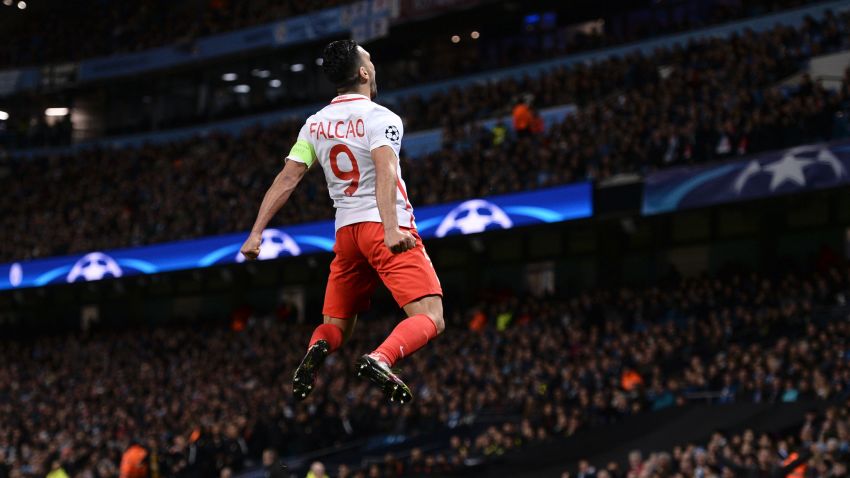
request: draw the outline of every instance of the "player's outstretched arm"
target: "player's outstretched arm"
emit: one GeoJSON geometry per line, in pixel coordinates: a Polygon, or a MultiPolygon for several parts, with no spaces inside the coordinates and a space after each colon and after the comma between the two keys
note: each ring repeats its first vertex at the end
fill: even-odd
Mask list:
{"type": "Polygon", "coordinates": [[[397,196],[396,190],[398,181],[396,167],[397,159],[392,147],[384,145],[372,150],[371,154],[376,170],[376,196],[377,204],[384,230],[385,238],[385,245],[394,253],[400,253],[415,247],[416,243],[414,237],[407,231],[403,231],[399,228],[396,208],[397,196]]]}
{"type": "Polygon", "coordinates": [[[307,170],[307,166],[300,162],[288,160],[265,194],[256,219],[249,236],[241,248],[241,252],[247,259],[252,260],[259,255],[262,238],[262,232],[274,216],[287,202],[292,192],[304,176],[307,170]]]}

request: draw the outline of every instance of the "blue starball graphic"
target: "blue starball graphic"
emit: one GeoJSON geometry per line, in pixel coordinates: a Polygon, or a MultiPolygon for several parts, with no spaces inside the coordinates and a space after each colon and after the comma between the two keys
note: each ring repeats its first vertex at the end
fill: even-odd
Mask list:
{"type": "MultiPolygon", "coordinates": [[[[91,252],[72,256],[48,258],[0,265],[0,289],[95,281],[136,275],[207,267],[242,262],[244,258],[239,251],[247,236],[244,232],[133,248],[91,252]]],[[[592,185],[586,182],[542,190],[482,198],[414,209],[416,225],[422,237],[426,239],[465,234],[475,234],[536,224],[558,222],[592,216],[592,185]]],[[[334,221],[320,221],[277,228],[269,228],[263,232],[259,260],[275,260],[302,255],[332,252],[335,239],[334,221]]]]}
{"type": "Polygon", "coordinates": [[[509,216],[497,205],[482,199],[473,199],[462,203],[450,211],[441,221],[435,232],[436,237],[444,237],[450,233],[470,234],[482,232],[489,229],[510,229],[514,225],[509,216]]]}
{"type": "Polygon", "coordinates": [[[682,209],[804,191],[838,186],[850,182],[850,141],[843,140],[827,144],[804,145],[785,150],[760,154],[750,158],[725,164],[674,168],[654,173],[645,180],[643,214],[655,214],[682,209]]]}

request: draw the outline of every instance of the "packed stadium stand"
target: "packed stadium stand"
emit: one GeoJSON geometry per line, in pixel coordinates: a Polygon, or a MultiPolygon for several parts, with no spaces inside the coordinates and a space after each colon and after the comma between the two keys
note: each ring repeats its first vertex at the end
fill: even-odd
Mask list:
{"type": "MultiPolygon", "coordinates": [[[[109,477],[125,449],[134,441],[158,452],[160,472],[168,476],[212,476],[225,466],[239,472],[269,448],[289,456],[388,434],[436,435],[426,448],[376,463],[344,462],[350,470],[367,470],[370,476],[400,476],[406,473],[438,475],[497,457],[519,447],[617,422],[634,415],[707,400],[718,405],[743,402],[773,403],[846,398],[850,385],[845,356],[850,327],[835,309],[846,314],[850,288],[850,270],[843,263],[814,274],[771,277],[748,274],[670,282],[658,287],[586,290],[575,295],[536,299],[500,291],[470,309],[456,309],[450,319],[451,332],[405,365],[407,372],[422,377],[416,386],[417,402],[401,411],[380,400],[380,395],[345,372],[365,343],[374,342],[394,318],[372,321],[328,364],[320,392],[306,408],[292,404],[290,388],[280,386],[288,364],[297,363],[311,327],[291,325],[292,307],[284,303],[273,315],[258,316],[245,309],[234,312],[233,321],[198,330],[197,326],[166,326],[157,328],[3,341],[0,392],[7,399],[0,422],[0,448],[14,471],[49,470],[51,456],[60,455],[72,475],[97,472],[109,477]],[[460,358],[445,363],[439,357],[460,358]]],[[[735,450],[744,456],[760,448],[735,450]]]]}
{"type": "Polygon", "coordinates": [[[850,474],[850,159],[850,8],[838,2],[704,0],[576,3],[574,19],[563,2],[417,1],[96,1],[13,1],[0,3],[0,141],[0,451],[0,478],[260,478],[393,478],[407,476],[541,476],[593,478],[836,477],[850,474]],[[400,163],[411,203],[442,212],[419,223],[445,291],[446,333],[398,364],[417,398],[401,408],[351,373],[354,362],[399,322],[400,313],[382,288],[350,341],[326,360],[314,392],[304,403],[293,397],[292,375],[319,320],[334,236],[286,234],[290,227],[323,227],[335,216],[322,173],[310,170],[273,223],[281,250],[248,265],[233,246],[220,247],[192,264],[180,254],[218,236],[249,231],[263,193],[278,173],[307,116],[335,94],[313,59],[329,39],[361,35],[353,25],[325,33],[312,22],[306,40],[284,46],[295,20],[389,6],[403,12],[364,40],[377,66],[380,101],[402,116],[405,128],[400,163]],[[586,185],[587,212],[570,218],[545,208],[568,185],[586,185]],[[278,45],[205,57],[204,41],[264,36],[278,45]],[[114,254],[164,244],[169,268],[114,254]],[[281,72],[303,73],[302,84],[255,66],[272,58],[281,72]],[[247,82],[277,86],[234,95],[236,73],[247,82]],[[143,58],[137,74],[110,74],[108,68],[143,58]],[[482,219],[467,230],[456,223],[482,211],[505,216],[482,219]],[[143,64],[176,52],[181,61],[160,68],[143,64]],[[69,64],[77,76],[66,84],[52,83],[69,64]],[[531,205],[516,199],[533,190],[544,198],[531,205]],[[38,86],[18,89],[28,75],[39,73],[38,86]],[[434,232],[452,218],[454,233],[434,232]],[[519,224],[516,210],[537,220],[519,224]],[[503,210],[486,200],[500,194],[503,210]]]}
{"type": "MultiPolygon", "coordinates": [[[[670,165],[704,162],[850,135],[845,119],[850,116],[850,69],[846,70],[838,88],[830,91],[807,76],[796,86],[782,88],[777,82],[799,71],[810,57],[850,47],[850,14],[808,20],[800,29],[780,27],[758,34],[748,33],[729,39],[712,39],[659,51],[653,55],[613,58],[586,66],[559,69],[520,82],[508,80],[400,102],[408,133],[429,127],[444,128],[443,145],[437,152],[403,163],[412,197],[419,205],[543,187],[586,179],[602,180],[621,173],[644,173],[670,165]],[[508,99],[531,93],[539,105],[579,104],[578,112],[545,129],[530,127],[508,134],[510,119],[492,129],[480,127],[475,121],[508,113],[514,105],[508,99]]],[[[1,258],[11,260],[173,240],[249,229],[252,216],[232,211],[249,211],[262,193],[301,126],[303,118],[267,128],[253,128],[238,136],[220,135],[140,148],[84,150],[70,155],[53,155],[29,161],[6,161],[3,203],[3,228],[14,240],[3,244],[1,258]],[[49,245],[35,231],[64,224],[49,245]]],[[[286,209],[279,223],[291,223],[332,217],[321,174],[312,174],[294,199],[299,207],[286,209]]]]}
{"type": "MultiPolygon", "coordinates": [[[[393,42],[375,43],[374,52],[381,59],[382,92],[407,87],[417,88],[428,82],[517,65],[517,57],[527,64],[664,34],[717,23],[733,18],[746,17],[797,5],[798,1],[764,1],[742,3],[712,2],[679,5],[669,11],[658,5],[659,12],[628,11],[628,2],[620,9],[591,13],[603,15],[602,27],[587,28],[526,26],[517,32],[515,26],[493,25],[483,36],[447,48],[439,47],[445,40],[444,32],[427,30],[422,36],[404,39],[412,48],[400,50],[393,42]]],[[[282,89],[282,94],[233,95],[228,89],[234,85],[227,81],[213,82],[209,78],[224,71],[244,70],[246,65],[224,63],[204,72],[200,80],[195,76],[188,76],[185,83],[166,84],[152,90],[144,84],[130,83],[123,87],[138,90],[143,101],[130,108],[125,107],[103,127],[106,134],[123,134],[153,129],[159,130],[191,125],[208,121],[324,101],[331,90],[315,76],[309,76],[321,89],[292,77],[289,63],[279,67],[279,57],[272,55],[250,60],[263,67],[244,72],[254,89],[259,89],[258,80],[265,80],[267,75],[299,87],[282,89]],[[162,89],[195,87],[200,82],[205,90],[214,91],[213,98],[196,101],[198,110],[176,112],[176,106],[154,113],[151,104],[159,101],[162,89]],[[229,98],[220,103],[218,96],[229,98]]],[[[67,144],[72,137],[69,121],[47,124],[42,117],[20,114],[10,120],[10,134],[0,136],[0,143],[20,148],[67,144]]],[[[411,128],[431,127],[439,123],[435,118],[442,110],[425,99],[419,99],[408,105],[397,105],[410,108],[407,119],[411,128]],[[415,113],[429,113],[422,120],[415,113]]],[[[180,17],[176,12],[196,12],[190,8],[173,10],[151,6],[138,13],[150,21],[159,22],[162,15],[180,17]]],[[[487,96],[475,95],[473,104],[456,107],[480,118],[494,111],[494,105],[480,104],[487,96]]],[[[46,87],[47,97],[63,103],[75,97],[46,87]]],[[[25,22],[14,21],[12,25],[38,24],[40,16],[24,16],[25,22]]],[[[138,29],[147,32],[186,32],[186,28],[138,29]]],[[[47,51],[40,46],[46,41],[35,33],[32,43],[39,52],[47,51]]],[[[109,47],[124,44],[114,41],[91,41],[92,45],[109,47]]],[[[508,8],[495,14],[510,15],[512,10],[498,2],[490,2],[494,8],[508,8]]],[[[582,16],[586,5],[580,4],[568,14],[582,16]]],[[[85,14],[85,9],[70,7],[70,16],[85,14]]],[[[240,9],[241,2],[223,2],[226,8],[240,9]]],[[[178,96],[161,98],[165,102],[185,101],[178,96]]],[[[119,96],[114,99],[115,108],[128,100],[119,96]]],[[[492,92],[488,95],[491,101],[505,101],[492,92]]],[[[53,40],[62,49],[73,43],[53,40]]],[[[109,2],[109,6],[119,12],[122,4],[109,2]]],[[[84,85],[75,96],[86,98],[84,85]]],[[[308,64],[303,71],[310,72],[318,66],[308,64]]],[[[495,111],[506,108],[504,104],[495,104],[495,111]]],[[[403,35],[403,23],[394,35],[403,35]]],[[[23,50],[9,44],[9,49],[18,52],[23,50]]],[[[149,80],[157,85],[160,80],[154,77],[149,80]]],[[[508,94],[504,85],[498,93],[508,94]]],[[[7,20],[19,20],[13,13],[7,20]]],[[[209,10],[216,10],[216,6],[210,3],[209,10]]],[[[119,26],[119,35],[126,32],[119,26]]],[[[284,8],[290,2],[280,2],[284,8]]],[[[190,21],[191,14],[182,20],[190,21]]],[[[191,42],[184,48],[192,49],[191,42]]]]}
{"type": "MultiPolygon", "coordinates": [[[[697,444],[684,444],[668,451],[653,453],[646,457],[638,450],[630,452],[627,466],[614,462],[597,467],[584,460],[574,476],[593,476],[601,478],[609,478],[619,476],[636,477],[680,475],[685,476],[843,476],[847,474],[846,447],[849,426],[848,407],[844,404],[829,408],[821,413],[814,411],[807,413],[803,425],[776,435],[760,433],[750,429],[740,433],[715,433],[708,442],[697,444]]],[[[573,476],[565,472],[562,477],[573,476]]]]}

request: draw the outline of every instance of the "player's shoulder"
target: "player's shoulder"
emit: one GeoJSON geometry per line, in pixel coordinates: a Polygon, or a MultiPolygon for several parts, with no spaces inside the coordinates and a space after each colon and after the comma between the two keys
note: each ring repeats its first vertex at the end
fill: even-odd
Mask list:
{"type": "Polygon", "coordinates": [[[372,107],[371,112],[371,116],[375,118],[379,118],[385,121],[393,123],[401,124],[402,122],[401,117],[388,108],[384,106],[377,103],[371,102],[372,107]]]}
{"type": "Polygon", "coordinates": [[[395,117],[399,116],[387,107],[375,102],[370,102],[372,110],[376,114],[386,115],[390,115],[395,117]]]}

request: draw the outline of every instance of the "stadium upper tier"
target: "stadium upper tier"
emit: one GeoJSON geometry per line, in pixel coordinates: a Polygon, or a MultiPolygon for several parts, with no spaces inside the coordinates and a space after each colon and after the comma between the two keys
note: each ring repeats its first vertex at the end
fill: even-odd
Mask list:
{"type": "MultiPolygon", "coordinates": [[[[669,282],[657,287],[584,291],[569,297],[534,299],[492,294],[475,307],[450,309],[448,333],[401,364],[417,398],[405,409],[381,401],[379,392],[353,377],[350,368],[359,351],[380,339],[396,318],[389,316],[362,327],[342,349],[325,363],[317,388],[304,406],[296,407],[284,379],[299,359],[313,326],[295,324],[293,308],[284,305],[274,316],[252,316],[249,310],[238,312],[246,326],[236,331],[219,324],[172,326],[60,336],[52,333],[30,340],[0,340],[0,463],[11,467],[11,476],[44,476],[55,459],[72,476],[114,476],[121,454],[132,440],[157,451],[160,476],[213,477],[225,466],[238,473],[269,447],[289,457],[333,446],[369,443],[372,456],[381,436],[432,436],[438,443],[423,454],[403,449],[400,465],[408,477],[430,464],[431,473],[437,476],[467,465],[467,459],[492,459],[512,449],[621,421],[628,417],[684,405],[701,392],[714,392],[718,402],[772,403],[845,397],[850,386],[846,355],[850,323],[829,317],[850,293],[850,271],[845,264],[819,273],[771,277],[754,274],[669,282]],[[476,436],[476,424],[495,424],[499,429],[476,436]]],[[[365,467],[360,454],[347,467],[365,467]]]]}
{"type": "Polygon", "coordinates": [[[13,66],[33,66],[49,63],[76,61],[93,57],[140,51],[156,47],[177,43],[189,43],[201,37],[234,30],[344,4],[353,3],[353,0],[253,0],[249,2],[225,0],[202,1],[184,0],[147,0],[130,2],[116,1],[79,0],[73,1],[28,1],[24,10],[17,8],[17,2],[9,2],[0,6],[0,27],[4,32],[4,40],[0,46],[0,67],[13,66]]]}
{"type": "MultiPolygon", "coordinates": [[[[414,206],[548,186],[586,178],[603,179],[619,173],[647,172],[667,165],[708,161],[833,138],[837,126],[850,112],[850,70],[837,91],[830,91],[807,79],[794,89],[775,88],[777,81],[792,73],[812,55],[850,46],[850,12],[817,20],[811,19],[799,28],[781,27],[759,33],[751,32],[728,39],[707,38],[685,46],[658,50],[652,55],[638,55],[556,69],[539,78],[508,81],[440,94],[403,113],[408,117],[431,117],[445,128],[443,148],[425,157],[404,161],[402,169],[414,206]],[[510,106],[507,100],[513,92],[531,92],[548,105],[573,99],[579,101],[579,111],[543,132],[508,133],[505,128],[483,129],[473,121],[478,111],[510,106]]],[[[73,154],[5,162],[0,226],[8,239],[0,245],[0,260],[6,261],[143,244],[249,229],[261,195],[279,169],[303,121],[299,119],[263,128],[250,128],[237,137],[223,134],[139,148],[82,150],[73,154]]],[[[333,217],[322,175],[311,171],[277,219],[278,224],[333,217]]]]}
{"type": "MultiPolygon", "coordinates": [[[[40,66],[50,63],[62,63],[147,50],[168,45],[189,45],[196,40],[218,34],[251,27],[333,7],[357,3],[353,0],[259,0],[248,2],[225,0],[200,1],[196,0],[148,0],[134,2],[83,0],[73,2],[37,0],[24,3],[24,9],[19,8],[17,1],[0,3],[0,28],[4,33],[4,41],[0,47],[0,67],[40,66]]],[[[668,20],[653,19],[651,15],[636,15],[629,20],[640,24],[623,29],[621,35],[659,34],[659,28],[678,29],[693,28],[702,24],[756,15],[806,3],[798,0],[758,0],[746,2],[721,2],[710,0],[691,1],[693,11],[712,12],[698,20],[686,15],[668,20]]],[[[438,7],[402,2],[398,5],[404,17],[415,18],[416,14],[434,14],[453,8],[487,4],[488,0],[444,2],[438,7]]],[[[630,8],[648,6],[650,2],[620,2],[613,6],[617,11],[626,11],[630,8]]],[[[610,9],[605,14],[615,13],[610,9]]],[[[587,6],[578,4],[574,8],[587,6]]]]}
{"type": "MultiPolygon", "coordinates": [[[[313,61],[317,44],[266,54],[223,50],[230,58],[215,64],[203,45],[175,49],[174,56],[155,50],[171,59],[157,69],[175,68],[178,58],[203,63],[165,75],[149,73],[157,63],[158,54],[148,52],[128,57],[119,56],[60,67],[71,79],[57,80],[48,75],[38,80],[40,70],[32,69],[32,75],[0,73],[7,80],[0,84],[0,93],[31,75],[30,84],[40,93],[24,93],[17,103],[8,98],[5,110],[11,114],[0,134],[0,146],[15,150],[69,144],[72,138],[93,138],[140,132],[166,131],[191,125],[204,125],[239,116],[244,124],[259,120],[249,115],[271,111],[276,118],[298,114],[298,110],[282,110],[322,101],[332,93],[313,61]],[[46,106],[70,105],[72,114],[53,128],[43,115],[46,106]],[[106,79],[88,74],[105,74],[117,69],[127,78],[106,79]],[[224,72],[240,71],[238,82],[223,81],[224,72]],[[296,73],[289,71],[296,63],[303,69],[296,73]]],[[[841,3],[826,2],[704,31],[695,31],[691,28],[796,3],[766,0],[727,8],[712,0],[689,0],[669,11],[655,4],[659,10],[634,11],[613,9],[604,13],[604,29],[592,34],[577,33],[587,25],[558,25],[550,29],[526,31],[519,20],[504,30],[492,24],[479,39],[450,44],[444,31],[433,24],[417,38],[402,38],[410,47],[401,51],[395,43],[408,32],[397,28],[387,39],[368,44],[378,62],[381,100],[403,108],[404,99],[414,96],[428,97],[431,93],[509,78],[519,79],[524,75],[535,76],[557,66],[596,60],[610,54],[624,55],[627,49],[651,52],[652,44],[666,46],[668,41],[687,41],[668,38],[653,42],[628,44],[622,51],[597,51],[584,56],[574,53],[683,29],[698,35],[727,35],[729,31],[772,27],[776,21],[798,23],[808,14],[821,17],[823,8],[841,3]],[[458,77],[485,70],[486,74],[470,77],[458,77]],[[513,71],[493,71],[513,65],[513,71]],[[546,60],[544,66],[529,62],[546,60]],[[558,58],[571,53],[574,58],[558,58]],[[706,12],[694,17],[694,11],[706,12]]],[[[433,118],[424,118],[407,129],[436,126],[433,118]]],[[[241,37],[215,43],[230,46],[241,37]]],[[[573,18],[566,12],[558,13],[558,20],[573,18]]],[[[269,28],[265,35],[272,39],[274,28],[269,28]]],[[[230,124],[220,124],[218,129],[230,129],[230,124]]],[[[493,111],[480,111],[479,117],[493,111]]]]}

